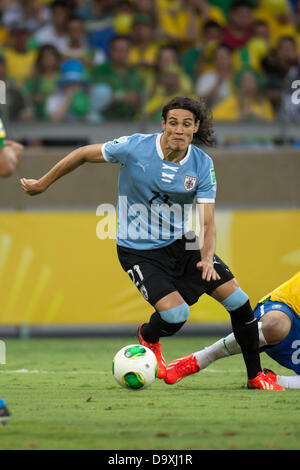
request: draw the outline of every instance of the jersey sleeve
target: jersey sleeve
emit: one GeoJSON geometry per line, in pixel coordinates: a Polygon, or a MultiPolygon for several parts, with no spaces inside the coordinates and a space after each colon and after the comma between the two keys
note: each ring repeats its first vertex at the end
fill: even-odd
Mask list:
{"type": "Polygon", "coordinates": [[[214,203],[215,201],[217,185],[214,167],[211,159],[208,155],[200,175],[197,186],[196,195],[196,203],[214,203]]]}
{"type": "Polygon", "coordinates": [[[102,153],[104,158],[107,162],[114,163],[120,163],[125,165],[128,156],[134,143],[135,135],[131,136],[123,136],[113,140],[114,141],[109,141],[103,144],[102,149],[102,153]]]}

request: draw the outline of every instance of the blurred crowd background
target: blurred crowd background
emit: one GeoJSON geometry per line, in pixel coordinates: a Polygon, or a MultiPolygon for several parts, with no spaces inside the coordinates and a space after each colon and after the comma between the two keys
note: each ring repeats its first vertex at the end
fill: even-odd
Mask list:
{"type": "Polygon", "coordinates": [[[276,121],[282,119],[292,122],[300,122],[300,107],[297,97],[297,79],[300,80],[300,0],[66,0],[0,0],[0,79],[6,83],[6,115],[9,120],[61,122],[80,121],[96,123],[108,120],[138,120],[142,117],[160,121],[162,106],[175,95],[185,95],[204,98],[216,121],[276,121]]]}
{"type": "MultiPolygon", "coordinates": [[[[103,213],[95,211],[95,204],[116,205],[119,165],[105,165],[98,169],[91,165],[69,175],[37,198],[29,198],[21,189],[19,177],[39,178],[74,147],[108,141],[125,134],[160,132],[161,107],[177,94],[204,98],[215,119],[215,149],[210,149],[219,182],[216,215],[218,254],[229,264],[253,303],[294,274],[300,263],[299,173],[300,71],[300,0],[71,0],[67,1],[31,0],[0,0],[0,114],[5,128],[0,128],[0,145],[5,135],[26,147],[21,165],[17,167],[13,178],[1,178],[0,190],[0,298],[4,300],[0,315],[1,333],[23,336],[61,333],[72,334],[85,324],[91,325],[88,332],[124,331],[124,325],[132,327],[130,334],[135,334],[136,324],[148,318],[151,312],[130,279],[120,268],[116,255],[114,239],[99,240],[96,235],[103,213]],[[6,104],[2,101],[3,83],[6,89],[6,104]],[[82,289],[82,279],[89,280],[82,289]]],[[[228,316],[223,308],[207,296],[192,308],[190,318],[193,333],[198,322],[203,333],[203,322],[213,326],[214,335],[216,325],[228,325],[228,316]]]]}

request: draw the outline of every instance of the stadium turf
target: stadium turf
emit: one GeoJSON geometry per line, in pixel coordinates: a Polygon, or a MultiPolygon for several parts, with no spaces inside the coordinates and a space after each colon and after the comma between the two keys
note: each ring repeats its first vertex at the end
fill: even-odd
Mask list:
{"type": "MultiPolygon", "coordinates": [[[[108,338],[104,339],[53,339],[7,340],[7,365],[0,365],[0,397],[5,399],[11,414],[9,425],[0,427],[0,449],[7,450],[35,449],[40,450],[74,450],[171,449],[191,450],[196,449],[299,449],[299,391],[273,392],[254,391],[245,389],[246,378],[242,357],[236,356],[217,361],[206,370],[192,376],[173,386],[168,386],[158,379],[149,389],[137,391],[123,389],[112,378],[112,357],[123,345],[136,343],[136,338],[108,338]]],[[[167,338],[163,342],[167,362],[200,348],[214,340],[210,338],[178,338],[167,338]]],[[[262,365],[285,375],[292,374],[263,354],[262,365]]]]}

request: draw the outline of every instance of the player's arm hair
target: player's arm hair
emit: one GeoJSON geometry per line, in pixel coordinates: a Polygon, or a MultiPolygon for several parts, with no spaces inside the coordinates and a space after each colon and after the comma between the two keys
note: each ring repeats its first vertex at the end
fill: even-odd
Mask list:
{"type": "Polygon", "coordinates": [[[38,180],[44,189],[48,188],[53,182],[65,175],[69,173],[78,167],[87,162],[96,163],[103,163],[107,161],[103,158],[102,149],[102,144],[94,144],[90,145],[87,145],[74,150],[61,160],[48,172],[42,177],[38,180]]]}
{"type": "Polygon", "coordinates": [[[213,260],[216,244],[216,232],[214,216],[214,211],[215,203],[197,203],[198,212],[200,220],[200,232],[199,236],[201,257],[202,260],[207,259],[213,260]]]}

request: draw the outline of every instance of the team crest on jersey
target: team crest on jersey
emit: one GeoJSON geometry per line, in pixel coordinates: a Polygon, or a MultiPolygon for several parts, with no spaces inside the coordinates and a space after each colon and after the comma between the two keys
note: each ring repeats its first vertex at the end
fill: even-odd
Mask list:
{"type": "Polygon", "coordinates": [[[197,181],[197,177],[188,175],[185,175],[184,180],[184,188],[186,191],[190,191],[194,189],[196,185],[197,181]]]}

